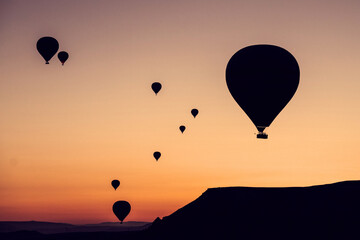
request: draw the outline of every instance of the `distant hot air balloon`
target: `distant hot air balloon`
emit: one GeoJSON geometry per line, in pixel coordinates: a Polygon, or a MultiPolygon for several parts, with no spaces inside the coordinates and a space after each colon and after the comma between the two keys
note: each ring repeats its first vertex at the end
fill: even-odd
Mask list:
{"type": "Polygon", "coordinates": [[[244,111],[255,125],[259,132],[257,138],[267,138],[267,134],[263,133],[264,129],[270,125],[276,117],[292,98],[298,87],[299,83],[300,72],[298,64],[296,60],[291,53],[281,47],[270,45],[252,45],[244,48],[235,53],[228,62],[226,70],[226,80],[230,93],[238,104],[244,111]]]}
{"type": "Polygon", "coordinates": [[[113,180],[111,183],[112,187],[116,190],[119,186],[120,185],[120,181],[118,180],[113,180]]]}
{"type": "Polygon", "coordinates": [[[162,87],[161,83],[157,82],[154,82],[151,86],[152,90],[155,92],[156,96],[157,94],[161,89],[162,87]]]}
{"type": "Polygon", "coordinates": [[[62,64],[63,66],[64,64],[67,60],[69,56],[67,52],[63,51],[62,51],[60,52],[59,52],[57,56],[58,56],[58,58],[62,64]]]}
{"type": "Polygon", "coordinates": [[[118,201],[113,204],[113,211],[117,218],[123,223],[123,221],[129,213],[131,209],[131,208],[130,204],[126,201],[118,201]]]}
{"type": "Polygon", "coordinates": [[[157,151],[153,153],[153,155],[156,160],[157,162],[160,157],[161,157],[161,153],[157,151]]]}
{"type": "Polygon", "coordinates": [[[194,118],[198,115],[199,111],[196,109],[192,109],[191,111],[191,115],[192,114],[194,118]]]}
{"type": "Polygon", "coordinates": [[[36,45],[37,47],[37,49],[41,56],[45,59],[47,65],[48,64],[50,63],[48,61],[55,55],[59,48],[59,44],[57,40],[55,38],[49,37],[43,37],[38,40],[36,45]]]}
{"type": "Polygon", "coordinates": [[[182,133],[185,131],[186,127],[183,125],[182,124],[179,128],[182,133]]]}

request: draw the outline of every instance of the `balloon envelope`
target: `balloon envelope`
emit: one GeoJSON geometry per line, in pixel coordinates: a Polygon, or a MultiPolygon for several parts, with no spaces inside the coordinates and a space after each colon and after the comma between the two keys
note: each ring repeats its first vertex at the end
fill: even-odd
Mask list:
{"type": "Polygon", "coordinates": [[[58,41],[54,38],[50,37],[46,36],[48,37],[43,37],[38,40],[36,45],[37,47],[37,49],[40,54],[44,59],[46,62],[46,64],[50,64],[49,63],[48,61],[55,55],[59,48],[59,46],[58,41]]]}
{"type": "Polygon", "coordinates": [[[120,185],[120,181],[118,180],[113,180],[111,183],[112,187],[116,190],[119,186],[120,185]]]}
{"type": "Polygon", "coordinates": [[[157,151],[153,153],[153,155],[156,160],[157,162],[160,157],[161,157],[161,153],[157,151]]]}
{"type": "Polygon", "coordinates": [[[185,131],[186,127],[183,125],[182,124],[179,128],[182,133],[185,131]]]}
{"type": "Polygon", "coordinates": [[[156,96],[157,94],[161,89],[162,87],[161,83],[157,82],[154,82],[151,86],[152,90],[155,92],[156,96]]]}
{"type": "Polygon", "coordinates": [[[196,109],[192,109],[191,111],[191,115],[192,114],[194,118],[198,115],[199,111],[196,109]]]}
{"type": "Polygon", "coordinates": [[[113,204],[113,211],[116,216],[121,222],[122,223],[123,221],[130,212],[131,208],[130,204],[126,201],[118,201],[113,204]]]}
{"type": "Polygon", "coordinates": [[[58,58],[62,64],[63,66],[64,64],[68,58],[69,56],[67,52],[63,51],[62,51],[60,52],[59,52],[57,56],[58,56],[58,58]]]}
{"type": "Polygon", "coordinates": [[[226,70],[226,83],[231,94],[235,100],[248,116],[257,128],[260,133],[263,134],[264,129],[269,126],[280,112],[292,98],[298,87],[299,83],[300,72],[298,64],[295,58],[286,50],[280,47],[271,45],[252,45],[244,48],[235,53],[228,62],[226,70]]]}

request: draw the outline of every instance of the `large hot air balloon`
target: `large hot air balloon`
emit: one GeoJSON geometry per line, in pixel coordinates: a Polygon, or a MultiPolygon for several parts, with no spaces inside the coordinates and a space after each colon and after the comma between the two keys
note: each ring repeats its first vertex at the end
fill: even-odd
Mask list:
{"type": "Polygon", "coordinates": [[[57,56],[58,56],[58,58],[62,64],[63,66],[64,64],[67,60],[69,56],[67,52],[63,51],[62,51],[60,52],[59,52],[57,56]]]}
{"type": "Polygon", "coordinates": [[[117,218],[123,223],[123,221],[129,213],[131,209],[131,208],[130,204],[126,201],[118,201],[113,204],[113,211],[117,218]]]}
{"type": "Polygon", "coordinates": [[[156,96],[157,94],[161,89],[162,87],[161,83],[157,82],[154,82],[151,86],[152,90],[155,92],[156,96]]]}
{"type": "Polygon", "coordinates": [[[185,130],[187,128],[183,125],[182,124],[179,128],[182,134],[185,130]]]}
{"type": "Polygon", "coordinates": [[[300,72],[298,64],[295,58],[286,50],[280,47],[271,45],[252,45],[244,48],[235,53],[228,62],[226,70],[226,80],[230,93],[238,104],[244,111],[255,125],[259,132],[257,135],[258,138],[267,138],[267,134],[263,133],[264,129],[270,125],[276,117],[292,98],[298,87],[300,72]]]}
{"type": "Polygon", "coordinates": [[[192,114],[194,118],[198,115],[199,112],[198,109],[192,109],[191,111],[191,115],[192,114]]]}
{"type": "Polygon", "coordinates": [[[157,151],[153,153],[153,155],[156,160],[157,162],[160,157],[161,157],[161,153],[157,151]]]}
{"type": "Polygon", "coordinates": [[[37,47],[37,49],[41,56],[45,59],[47,65],[48,64],[50,63],[48,61],[55,55],[59,48],[59,44],[57,40],[55,38],[49,37],[43,37],[38,40],[36,45],[37,47]]]}
{"type": "Polygon", "coordinates": [[[119,186],[120,185],[120,181],[115,179],[115,181],[114,179],[111,183],[112,187],[116,190],[119,186]]]}

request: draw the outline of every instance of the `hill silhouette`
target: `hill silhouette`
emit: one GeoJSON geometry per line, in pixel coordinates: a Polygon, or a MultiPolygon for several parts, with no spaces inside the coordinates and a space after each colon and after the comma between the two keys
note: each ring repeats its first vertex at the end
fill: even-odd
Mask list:
{"type": "MultiPolygon", "coordinates": [[[[133,231],[109,231],[105,228],[98,229],[102,225],[107,228],[115,223],[105,223],[94,226],[85,226],[93,228],[94,232],[85,231],[79,227],[77,232],[67,232],[52,234],[45,234],[32,231],[24,231],[9,233],[0,233],[0,239],[74,239],[78,240],[85,239],[127,239],[131,240],[140,239],[229,239],[251,240],[262,239],[283,239],[290,240],[299,239],[304,240],[314,239],[318,240],[323,239],[360,239],[360,181],[348,181],[331,184],[307,187],[268,188],[238,187],[210,188],[197,199],[166,217],[162,219],[158,218],[149,226],[145,225],[140,229],[133,231]]],[[[66,224],[60,227],[70,227],[66,224]]]]}
{"type": "Polygon", "coordinates": [[[237,187],[215,188],[208,189],[199,198],[168,216],[154,221],[149,231],[154,239],[279,239],[360,239],[360,181],[348,181],[331,184],[307,187],[269,188],[237,187]]]}
{"type": "Polygon", "coordinates": [[[34,221],[27,221],[23,222],[19,221],[0,221],[0,232],[33,231],[44,234],[66,233],[69,232],[119,232],[132,231],[139,231],[148,228],[151,223],[147,222],[137,222],[133,221],[125,222],[122,224],[119,222],[105,222],[94,224],[86,224],[78,225],[63,223],[46,222],[34,221]]]}

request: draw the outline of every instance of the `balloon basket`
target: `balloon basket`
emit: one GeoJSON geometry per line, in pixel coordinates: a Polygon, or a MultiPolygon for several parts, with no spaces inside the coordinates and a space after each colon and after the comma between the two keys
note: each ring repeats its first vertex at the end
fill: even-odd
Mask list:
{"type": "Polygon", "coordinates": [[[258,133],[257,136],[257,138],[262,139],[268,139],[268,135],[265,133],[258,133]]]}

